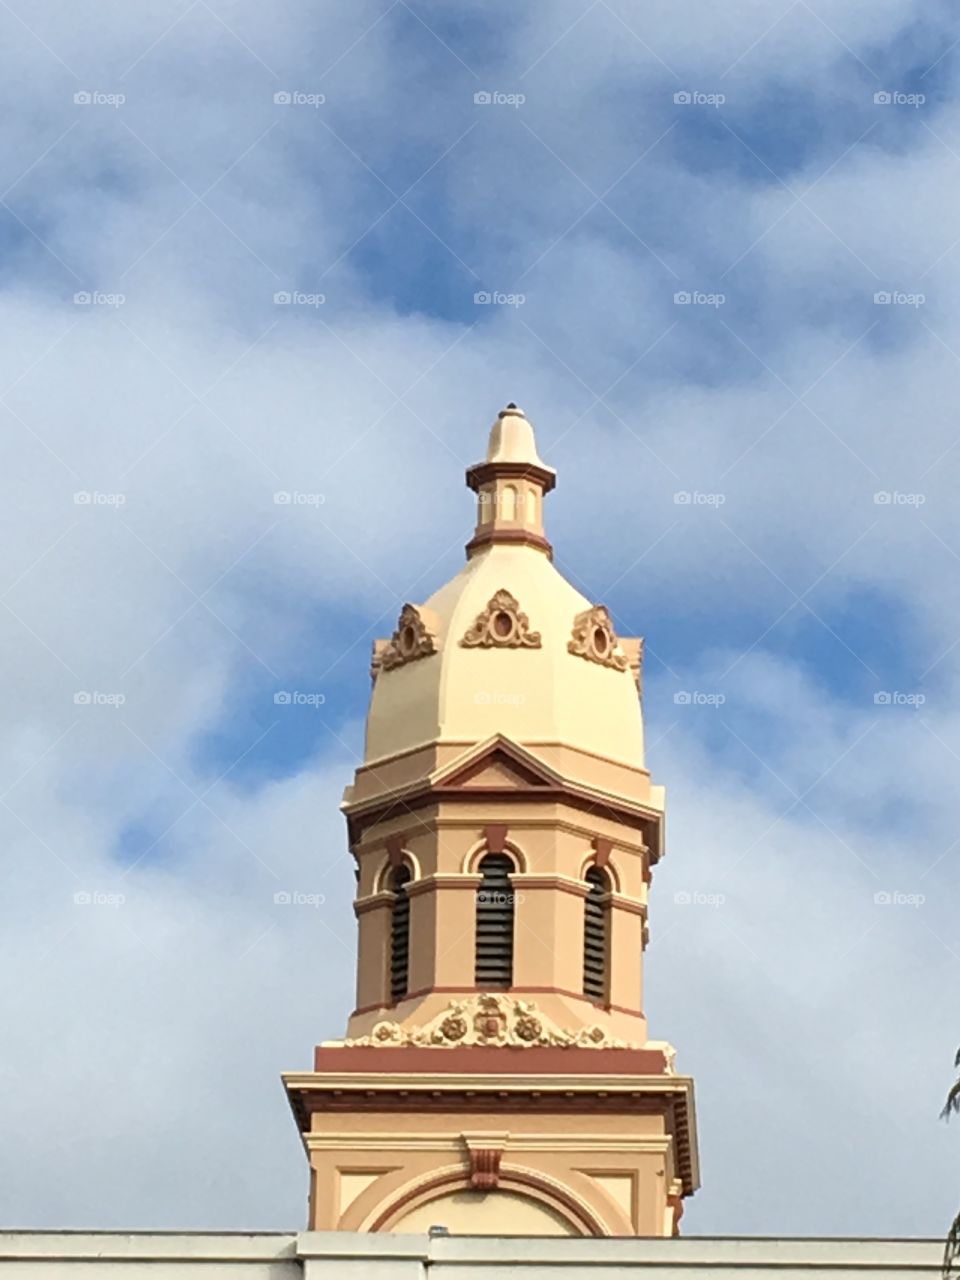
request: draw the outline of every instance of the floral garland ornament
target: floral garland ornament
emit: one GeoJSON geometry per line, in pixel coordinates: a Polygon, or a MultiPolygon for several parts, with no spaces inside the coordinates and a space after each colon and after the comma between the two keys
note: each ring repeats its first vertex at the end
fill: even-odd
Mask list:
{"type": "Polygon", "coordinates": [[[491,598],[485,610],[479,614],[460,642],[462,647],[541,648],[541,634],[530,630],[529,617],[520,610],[519,603],[508,590],[501,589],[491,598]]]}
{"type": "Polygon", "coordinates": [[[559,1027],[540,1011],[535,1003],[504,996],[485,994],[454,1001],[422,1027],[409,1027],[393,1021],[382,1021],[376,1024],[368,1036],[339,1042],[347,1047],[362,1046],[400,1047],[404,1046],[427,1047],[490,1046],[497,1047],[572,1047],[606,1049],[635,1048],[639,1046],[610,1037],[605,1028],[597,1024],[571,1031],[559,1027]]]}
{"type": "Polygon", "coordinates": [[[414,605],[406,603],[401,611],[396,630],[391,638],[382,648],[379,653],[379,666],[384,670],[390,670],[416,660],[436,653],[438,649],[436,633],[429,627],[422,613],[414,605]]]}
{"type": "Polygon", "coordinates": [[[616,652],[619,643],[608,611],[604,605],[596,605],[576,616],[571,639],[568,643],[568,653],[619,671],[627,671],[628,659],[624,654],[616,652]]]}

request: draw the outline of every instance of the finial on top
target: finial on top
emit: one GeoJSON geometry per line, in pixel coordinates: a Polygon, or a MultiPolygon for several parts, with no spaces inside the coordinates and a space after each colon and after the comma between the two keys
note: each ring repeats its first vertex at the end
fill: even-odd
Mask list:
{"type": "Polygon", "coordinates": [[[537,452],[533,429],[522,410],[514,402],[510,402],[499,414],[491,430],[487,454],[487,462],[527,463],[548,471],[537,452]]]}

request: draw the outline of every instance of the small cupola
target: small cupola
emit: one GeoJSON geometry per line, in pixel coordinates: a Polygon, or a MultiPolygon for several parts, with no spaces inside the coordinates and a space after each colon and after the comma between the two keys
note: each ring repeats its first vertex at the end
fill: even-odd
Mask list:
{"type": "Polygon", "coordinates": [[[499,414],[491,429],[486,459],[467,469],[466,483],[478,496],[476,531],[467,548],[468,558],[492,544],[525,544],[551,557],[552,548],[544,533],[543,516],[543,497],[555,487],[557,473],[539,458],[533,427],[516,404],[510,403],[499,414]]]}

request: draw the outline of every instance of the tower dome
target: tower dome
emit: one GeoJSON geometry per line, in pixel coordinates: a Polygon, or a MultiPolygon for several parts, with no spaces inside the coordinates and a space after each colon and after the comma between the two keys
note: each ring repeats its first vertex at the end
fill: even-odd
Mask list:
{"type": "Polygon", "coordinates": [[[643,730],[639,691],[642,641],[617,637],[609,611],[574,588],[556,569],[542,523],[542,499],[555,484],[555,474],[539,457],[532,425],[514,404],[501,411],[491,429],[486,459],[467,470],[467,482],[479,499],[477,525],[463,570],[420,605],[406,604],[392,639],[375,643],[373,691],[367,725],[365,762],[371,766],[430,745],[464,748],[500,733],[530,750],[556,753],[565,749],[644,770],[643,730]]]}

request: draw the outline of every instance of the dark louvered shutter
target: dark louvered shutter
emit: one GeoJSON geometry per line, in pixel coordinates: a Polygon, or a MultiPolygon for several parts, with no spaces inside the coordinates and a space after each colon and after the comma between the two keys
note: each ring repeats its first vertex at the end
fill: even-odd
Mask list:
{"type": "Polygon", "coordinates": [[[509,877],[515,866],[506,854],[486,854],[479,864],[482,880],[477,892],[476,925],[476,984],[481,990],[510,988],[512,984],[513,969],[514,893],[509,877]]]}
{"type": "Polygon", "coordinates": [[[607,995],[607,957],[608,947],[607,930],[608,912],[604,899],[607,887],[603,872],[594,866],[587,870],[585,878],[589,886],[589,892],[584,902],[584,951],[583,990],[585,995],[596,1000],[604,1000],[607,995]]]}
{"type": "Polygon", "coordinates": [[[391,1000],[396,1002],[404,998],[408,992],[410,904],[406,886],[411,878],[409,869],[405,866],[400,866],[394,871],[391,882],[391,888],[395,896],[392,907],[391,928],[391,1000]]]}

